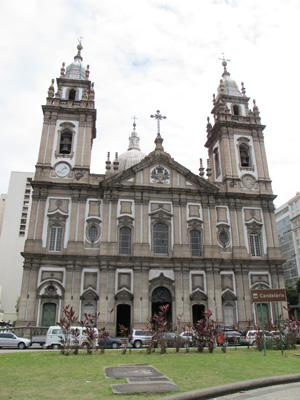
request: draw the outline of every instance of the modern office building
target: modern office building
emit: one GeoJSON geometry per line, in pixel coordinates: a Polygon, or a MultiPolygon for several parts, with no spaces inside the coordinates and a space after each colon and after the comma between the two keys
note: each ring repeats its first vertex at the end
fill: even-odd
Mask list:
{"type": "Polygon", "coordinates": [[[27,233],[31,203],[31,181],[34,175],[33,173],[23,172],[11,172],[7,195],[5,197],[5,206],[3,214],[1,235],[0,240],[0,309],[2,310],[2,314],[1,318],[6,321],[13,321],[17,319],[17,315],[15,306],[20,295],[24,260],[21,254],[23,250],[27,233]]]}
{"type": "Polygon", "coordinates": [[[283,265],[284,276],[286,284],[294,286],[300,274],[300,193],[298,192],[292,199],[282,205],[275,211],[275,215],[279,239],[280,248],[281,248],[284,260],[286,260],[283,265]]]}

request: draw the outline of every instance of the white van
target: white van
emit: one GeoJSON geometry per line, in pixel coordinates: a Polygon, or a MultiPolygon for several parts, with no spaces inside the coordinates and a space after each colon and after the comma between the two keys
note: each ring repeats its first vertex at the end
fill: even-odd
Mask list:
{"type": "MultiPolygon", "coordinates": [[[[60,326],[50,326],[47,332],[46,337],[45,348],[60,349],[62,345],[61,341],[61,337],[65,337],[60,326]]],[[[72,326],[71,329],[78,329],[80,333],[78,337],[80,347],[82,344],[86,339],[86,337],[84,333],[85,328],[72,326]]],[[[71,341],[75,340],[71,336],[71,341]]]]}

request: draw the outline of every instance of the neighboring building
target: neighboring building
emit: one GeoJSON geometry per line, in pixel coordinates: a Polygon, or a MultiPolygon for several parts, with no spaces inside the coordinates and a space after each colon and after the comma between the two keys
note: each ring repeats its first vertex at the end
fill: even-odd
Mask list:
{"type": "Polygon", "coordinates": [[[21,254],[24,248],[25,240],[28,229],[28,225],[31,202],[31,181],[34,176],[34,173],[22,172],[11,172],[8,191],[5,202],[6,203],[3,215],[2,228],[0,239],[0,307],[3,314],[1,318],[7,321],[13,321],[17,319],[17,316],[15,307],[20,294],[22,278],[23,264],[24,260],[21,254]]]}
{"type": "Polygon", "coordinates": [[[2,226],[4,213],[6,202],[6,194],[1,194],[0,199],[0,238],[1,236],[2,226]]]}
{"type": "Polygon", "coordinates": [[[300,274],[300,193],[298,192],[293,198],[278,208],[275,212],[279,241],[283,257],[286,261],[283,265],[284,276],[286,284],[294,286],[300,274]]]}
{"type": "MultiPolygon", "coordinates": [[[[284,287],[282,268],[283,261],[277,236],[272,191],[264,145],[263,126],[256,103],[250,111],[244,85],[241,91],[226,69],[226,60],[222,61],[224,70],[213,105],[214,127],[208,120],[206,146],[209,156],[206,173],[201,161],[199,177],[178,163],[164,149],[159,123],[164,118],[159,111],[153,116],[159,122],[154,150],[146,156],[141,152],[135,124],[130,138],[128,151],[112,162],[108,156],[105,174],[90,174],[92,142],[96,137],[96,110],[94,106],[94,87],[89,80],[89,70],[82,65],[81,48],[80,44],[74,62],[65,69],[63,64],[55,93],[53,80],[43,109],[44,121],[35,177],[32,182],[33,200],[28,236],[24,251],[24,268],[18,325],[52,325],[61,318],[61,305],[71,304],[80,320],[86,312],[100,312],[99,325],[105,325],[112,335],[119,334],[119,323],[131,328],[144,327],[150,316],[164,304],[169,304],[168,321],[175,324],[178,313],[194,324],[203,317],[204,310],[210,309],[218,323],[235,324],[245,328],[248,319],[259,320],[261,307],[253,306],[250,300],[250,288],[284,287]]],[[[266,319],[276,319],[275,307],[269,303],[262,306],[266,319]]],[[[286,317],[286,311],[281,307],[280,311],[286,317]]]]}

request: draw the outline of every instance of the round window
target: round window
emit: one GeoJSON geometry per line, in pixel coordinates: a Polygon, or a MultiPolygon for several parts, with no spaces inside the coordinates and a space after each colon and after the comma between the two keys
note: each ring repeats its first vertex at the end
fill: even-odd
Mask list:
{"type": "Polygon", "coordinates": [[[222,245],[225,246],[227,245],[229,241],[229,237],[226,231],[221,231],[219,235],[219,240],[222,245]]]}
{"type": "Polygon", "coordinates": [[[93,225],[88,229],[88,233],[89,239],[92,241],[90,242],[94,242],[98,237],[98,232],[99,232],[97,227],[94,225],[93,225]]]}

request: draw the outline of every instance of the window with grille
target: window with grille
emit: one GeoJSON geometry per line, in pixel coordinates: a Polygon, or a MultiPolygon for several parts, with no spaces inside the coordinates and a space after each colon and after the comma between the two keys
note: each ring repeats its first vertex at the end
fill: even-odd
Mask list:
{"type": "Polygon", "coordinates": [[[252,234],[254,233],[250,234],[250,248],[251,256],[256,257],[261,257],[261,249],[260,236],[257,234],[252,234]]]}
{"type": "Polygon", "coordinates": [[[167,255],[168,253],[168,227],[162,223],[158,223],[154,225],[153,237],[154,251],[155,254],[162,254],[167,255]]]}
{"type": "Polygon", "coordinates": [[[201,240],[201,235],[199,231],[195,230],[192,230],[190,233],[190,243],[191,255],[194,256],[201,256],[201,243],[200,238],[201,240]]]}
{"type": "Polygon", "coordinates": [[[57,251],[55,252],[61,251],[62,239],[62,227],[60,226],[52,226],[50,229],[50,234],[49,251],[57,251]]]}
{"type": "Polygon", "coordinates": [[[99,231],[98,232],[98,228],[94,225],[92,225],[88,230],[88,236],[91,242],[95,242],[97,240],[99,231]]]}
{"type": "Polygon", "coordinates": [[[119,251],[120,253],[121,254],[131,254],[131,229],[126,227],[124,227],[120,229],[119,251]]]}

